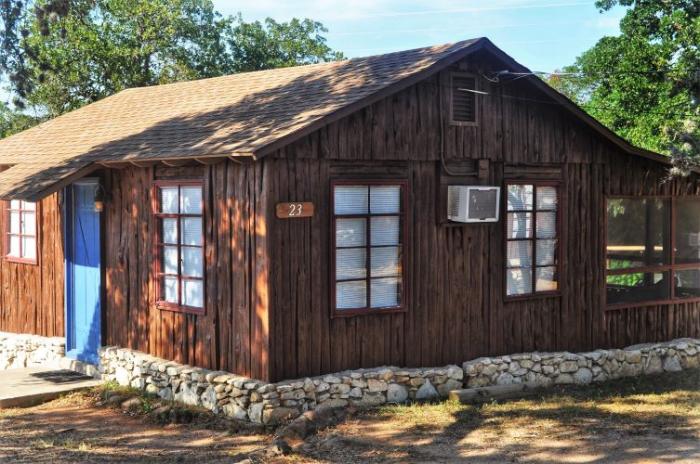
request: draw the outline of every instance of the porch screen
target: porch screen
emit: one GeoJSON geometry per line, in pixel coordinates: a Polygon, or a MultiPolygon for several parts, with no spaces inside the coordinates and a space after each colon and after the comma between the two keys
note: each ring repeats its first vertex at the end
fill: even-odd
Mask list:
{"type": "Polygon", "coordinates": [[[693,197],[683,198],[659,197],[629,197],[625,198],[608,198],[607,203],[606,284],[607,304],[612,306],[651,303],[660,303],[689,298],[700,298],[700,200],[693,197]]]}
{"type": "Polygon", "coordinates": [[[162,183],[157,185],[156,211],[158,232],[157,243],[156,274],[158,278],[159,306],[166,309],[202,311],[204,304],[203,219],[202,185],[197,183],[162,183]]]}
{"type": "Polygon", "coordinates": [[[333,225],[334,263],[333,267],[334,297],[334,306],[337,313],[348,314],[357,312],[401,309],[404,304],[403,292],[404,268],[404,184],[390,182],[356,183],[333,183],[333,225]]]}
{"type": "Polygon", "coordinates": [[[24,262],[35,263],[37,259],[37,236],[36,203],[19,200],[12,200],[5,203],[6,207],[5,225],[5,254],[7,259],[17,261],[24,262]]]}

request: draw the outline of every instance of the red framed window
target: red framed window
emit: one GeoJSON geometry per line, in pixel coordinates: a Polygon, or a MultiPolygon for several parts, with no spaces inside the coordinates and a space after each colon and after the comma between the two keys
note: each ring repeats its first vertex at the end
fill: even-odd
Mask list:
{"type": "Polygon", "coordinates": [[[203,202],[203,182],[192,181],[172,182],[156,182],[154,204],[157,227],[155,261],[155,273],[157,281],[157,306],[163,309],[197,313],[204,313],[204,247],[203,224],[204,209],[203,202]]]}
{"type": "Polygon", "coordinates": [[[334,315],[343,316],[366,313],[397,311],[405,309],[405,251],[406,235],[405,231],[406,183],[402,181],[335,181],[332,185],[332,244],[333,248],[332,281],[334,315]]]}
{"type": "Polygon", "coordinates": [[[5,258],[12,261],[28,263],[37,263],[37,203],[20,200],[12,200],[5,203],[5,258]]]}
{"type": "Polygon", "coordinates": [[[525,181],[527,182],[506,182],[506,234],[506,274],[505,279],[506,297],[518,297],[557,293],[559,288],[559,186],[555,183],[525,181]]]}
{"type": "Polygon", "coordinates": [[[684,197],[656,196],[622,196],[606,198],[606,304],[609,309],[673,303],[700,300],[700,198],[692,196],[684,197]]]}

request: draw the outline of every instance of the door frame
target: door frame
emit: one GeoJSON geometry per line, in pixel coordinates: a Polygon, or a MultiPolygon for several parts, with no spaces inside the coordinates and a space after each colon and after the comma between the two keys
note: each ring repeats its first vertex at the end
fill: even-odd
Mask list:
{"type": "MultiPolygon", "coordinates": [[[[73,273],[72,264],[74,251],[73,230],[75,215],[73,185],[101,185],[101,179],[97,177],[87,177],[74,182],[64,188],[63,193],[63,231],[64,259],[64,298],[65,332],[65,356],[79,361],[86,362],[78,358],[78,354],[74,345],[76,341],[75,339],[72,308],[72,297],[73,273]]],[[[104,239],[102,214],[97,211],[99,224],[99,283],[100,287],[98,294],[100,310],[100,326],[98,334],[98,350],[102,345],[103,333],[103,312],[104,292],[103,239],[104,239]]],[[[96,363],[99,363],[99,351],[97,355],[96,363]]]]}

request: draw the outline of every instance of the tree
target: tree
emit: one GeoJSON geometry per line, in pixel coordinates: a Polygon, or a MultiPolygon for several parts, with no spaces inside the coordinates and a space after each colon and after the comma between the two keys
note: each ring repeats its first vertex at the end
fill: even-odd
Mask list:
{"type": "Polygon", "coordinates": [[[685,159],[677,167],[681,168],[690,158],[698,157],[697,142],[699,134],[700,108],[698,107],[700,79],[700,0],[599,0],[596,4],[602,13],[618,5],[629,8],[620,24],[621,35],[614,37],[605,37],[578,58],[574,65],[564,69],[565,75],[550,77],[550,83],[580,103],[586,110],[624,138],[641,147],[673,155],[675,159],[685,159]]]}
{"type": "Polygon", "coordinates": [[[295,18],[288,23],[279,23],[270,18],[265,19],[264,24],[258,21],[250,23],[245,23],[240,15],[233,21],[226,38],[232,54],[232,71],[239,72],[290,66],[343,59],[342,53],[332,51],[327,45],[322,33],[328,32],[321,23],[308,19],[300,20],[295,18]]]}
{"type": "Polygon", "coordinates": [[[30,4],[23,4],[17,0],[6,0],[21,6],[0,31],[0,39],[10,44],[11,56],[0,69],[10,76],[11,87],[17,99],[43,111],[47,117],[53,117],[129,87],[153,85],[214,76],[247,70],[284,66],[339,59],[342,55],[331,50],[326,44],[322,33],[326,31],[321,24],[307,19],[280,23],[268,18],[265,22],[245,23],[240,16],[224,18],[214,9],[211,0],[61,0],[68,3],[66,10],[47,16],[43,11],[56,0],[38,0],[30,4]]]}
{"type": "Polygon", "coordinates": [[[41,122],[41,119],[19,111],[14,111],[4,103],[0,102],[0,138],[3,138],[31,127],[41,122]]]}

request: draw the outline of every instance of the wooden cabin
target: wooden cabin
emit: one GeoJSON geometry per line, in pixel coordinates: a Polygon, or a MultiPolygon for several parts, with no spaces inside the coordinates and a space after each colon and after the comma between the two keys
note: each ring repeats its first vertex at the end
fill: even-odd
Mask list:
{"type": "Polygon", "coordinates": [[[270,381],[382,365],[429,367],[461,362],[481,356],[541,350],[589,350],[700,335],[700,188],[697,175],[667,181],[668,158],[629,145],[484,38],[446,45],[337,62],[249,73],[153,87],[130,89],[0,141],[0,197],[6,201],[0,224],[6,241],[0,267],[0,331],[66,336],[68,355],[94,362],[98,346],[117,345],[186,363],[270,381]],[[497,187],[467,198],[473,216],[456,222],[468,187],[497,187]]]}

